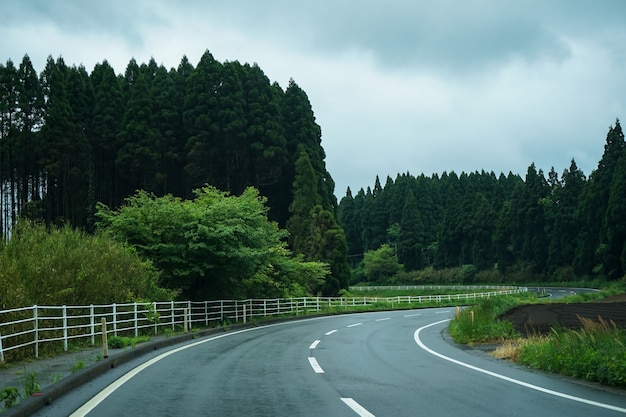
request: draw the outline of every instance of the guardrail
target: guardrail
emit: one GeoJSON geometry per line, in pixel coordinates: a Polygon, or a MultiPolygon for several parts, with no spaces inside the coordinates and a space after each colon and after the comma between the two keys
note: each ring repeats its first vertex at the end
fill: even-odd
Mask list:
{"type": "Polygon", "coordinates": [[[407,285],[385,286],[363,286],[362,285],[349,287],[350,291],[364,291],[399,290],[440,290],[444,289],[449,290],[478,290],[482,289],[493,290],[499,290],[514,289],[519,287],[512,286],[490,285],[407,285]]]}
{"type": "Polygon", "coordinates": [[[261,318],[316,313],[338,309],[361,308],[385,303],[394,306],[404,304],[437,303],[454,301],[467,302],[482,298],[528,291],[523,287],[501,287],[495,291],[476,293],[437,295],[382,297],[308,297],[277,299],[222,300],[198,302],[162,302],[77,306],[37,306],[0,310],[0,363],[5,362],[7,352],[28,349],[33,349],[28,355],[38,358],[40,345],[52,343],[62,344],[64,352],[68,350],[70,341],[79,339],[84,343],[96,344],[96,337],[102,336],[104,319],[107,336],[123,336],[136,337],[141,335],[164,333],[196,327],[208,327],[225,323],[238,323],[261,318]]]}

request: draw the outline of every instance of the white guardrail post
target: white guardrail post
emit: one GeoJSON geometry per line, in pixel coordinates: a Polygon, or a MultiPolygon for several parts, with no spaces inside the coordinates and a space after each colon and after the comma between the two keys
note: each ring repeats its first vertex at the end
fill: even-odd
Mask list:
{"type": "Polygon", "coordinates": [[[0,365],[3,364],[4,364],[4,356],[2,344],[2,335],[0,332],[0,365]]]}
{"type": "Polygon", "coordinates": [[[138,313],[138,307],[136,302],[134,302],[133,304],[133,308],[134,328],[134,333],[135,337],[138,337],[138,313]]]}
{"type": "Polygon", "coordinates": [[[33,308],[34,331],[35,353],[35,358],[39,358],[39,342],[38,321],[38,309],[37,305],[34,305],[33,308]]]}
{"type": "Polygon", "coordinates": [[[63,337],[64,351],[67,352],[68,350],[68,336],[67,315],[67,309],[66,305],[62,305],[63,325],[63,337]]]}
{"type": "Polygon", "coordinates": [[[95,344],[95,321],[94,310],[94,306],[92,303],[90,306],[90,325],[91,345],[94,346],[95,344]]]}

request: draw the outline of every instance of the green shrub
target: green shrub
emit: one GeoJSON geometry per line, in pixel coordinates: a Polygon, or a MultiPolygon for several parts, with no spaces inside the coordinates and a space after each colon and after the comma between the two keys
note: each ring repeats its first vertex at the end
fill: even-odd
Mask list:
{"type": "Polygon", "coordinates": [[[4,387],[0,392],[0,404],[3,405],[0,411],[3,409],[7,409],[13,406],[19,401],[20,395],[18,389],[14,387],[4,387]]]}
{"type": "Polygon", "coordinates": [[[11,240],[0,249],[0,282],[4,282],[0,289],[0,301],[4,308],[22,307],[35,304],[62,305],[102,304],[131,302],[139,298],[165,300],[172,299],[175,294],[158,287],[159,274],[149,262],[142,261],[131,248],[126,247],[103,235],[92,236],[68,227],[48,229],[44,226],[23,222],[16,226],[11,240]]]}

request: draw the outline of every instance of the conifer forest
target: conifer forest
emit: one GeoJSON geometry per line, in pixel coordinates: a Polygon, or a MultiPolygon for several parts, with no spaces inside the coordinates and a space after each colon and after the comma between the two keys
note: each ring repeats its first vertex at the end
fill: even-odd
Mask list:
{"type": "Polygon", "coordinates": [[[326,293],[336,293],[351,282],[372,281],[357,270],[366,253],[389,247],[404,275],[382,277],[383,281],[419,282],[417,271],[461,268],[465,283],[567,281],[600,277],[613,280],[623,278],[626,268],[626,147],[619,119],[608,129],[603,152],[596,169],[586,176],[573,159],[563,172],[539,170],[530,160],[526,175],[480,171],[455,173],[454,167],[440,174],[414,176],[406,172],[420,167],[397,167],[399,174],[354,192],[348,188],[338,203],[332,177],[326,168],[321,129],[305,92],[291,79],[285,89],[270,80],[257,65],[217,61],[207,50],[195,66],[183,56],[177,68],[168,69],[152,60],[143,64],[132,59],[120,75],[104,60],[89,71],[82,66],[69,66],[60,58],[50,58],[39,75],[26,55],[18,65],[10,60],[0,66],[0,234],[5,242],[21,218],[95,232],[99,204],[115,209],[139,190],[157,197],[193,198],[194,191],[208,185],[231,195],[240,195],[251,186],[267,201],[269,219],[290,232],[286,240],[293,255],[330,264],[330,276],[339,277],[326,293]],[[325,238],[315,238],[314,230],[325,230],[325,238]]]}

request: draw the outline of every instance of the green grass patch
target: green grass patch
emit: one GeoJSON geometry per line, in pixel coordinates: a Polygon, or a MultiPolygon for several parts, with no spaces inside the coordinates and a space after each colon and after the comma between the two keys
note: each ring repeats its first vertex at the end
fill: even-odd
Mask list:
{"type": "Polygon", "coordinates": [[[448,331],[456,343],[468,344],[492,342],[515,338],[520,336],[515,330],[511,322],[504,320],[498,318],[501,314],[518,305],[526,302],[534,296],[526,293],[524,294],[486,298],[481,300],[475,304],[462,310],[450,323],[448,331]]]}
{"type": "Polygon", "coordinates": [[[129,346],[134,348],[138,343],[144,343],[150,340],[149,336],[128,337],[116,336],[110,336],[107,341],[108,347],[112,349],[121,349],[129,346]]]}
{"type": "Polygon", "coordinates": [[[580,317],[582,325],[581,330],[569,330],[555,329],[548,336],[529,339],[520,349],[518,356],[521,364],[543,370],[616,387],[626,388],[626,330],[616,328],[615,323],[610,323],[600,320],[596,322],[580,317]]]}

